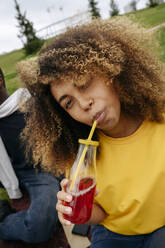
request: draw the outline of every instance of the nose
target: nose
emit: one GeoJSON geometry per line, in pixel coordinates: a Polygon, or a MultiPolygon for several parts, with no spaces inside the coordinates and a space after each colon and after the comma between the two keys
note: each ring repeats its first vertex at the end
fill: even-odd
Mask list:
{"type": "Polygon", "coordinates": [[[92,106],[94,102],[92,98],[86,99],[83,98],[79,99],[79,101],[80,105],[83,110],[87,111],[92,108],[92,106]]]}

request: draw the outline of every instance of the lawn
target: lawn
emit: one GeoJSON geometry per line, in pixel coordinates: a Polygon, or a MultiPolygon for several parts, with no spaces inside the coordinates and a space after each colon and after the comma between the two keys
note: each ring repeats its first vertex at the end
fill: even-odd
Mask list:
{"type": "Polygon", "coordinates": [[[160,56],[162,61],[165,62],[165,27],[161,27],[161,29],[160,27],[156,33],[156,35],[160,43],[159,52],[160,52],[160,56]]]}
{"type": "Polygon", "coordinates": [[[138,22],[145,27],[148,28],[154,27],[162,23],[165,23],[165,3],[163,3],[153,8],[146,8],[141,10],[135,11],[137,12],[132,12],[126,15],[129,17],[132,19],[133,19],[138,22]]]}

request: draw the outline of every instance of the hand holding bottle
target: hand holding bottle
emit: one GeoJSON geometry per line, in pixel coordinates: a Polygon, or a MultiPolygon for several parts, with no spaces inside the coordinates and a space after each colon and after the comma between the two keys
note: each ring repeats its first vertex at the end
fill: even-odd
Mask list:
{"type": "Polygon", "coordinates": [[[64,206],[63,203],[64,201],[69,202],[72,200],[72,195],[66,192],[66,188],[67,188],[69,184],[69,180],[65,178],[61,182],[61,189],[62,187],[61,191],[59,191],[57,195],[58,201],[56,207],[56,208],[58,212],[59,222],[60,220],[61,224],[65,225],[69,225],[73,224],[69,221],[65,219],[64,220],[63,214],[71,214],[72,210],[72,208],[70,207],[64,206]]]}
{"type": "MultiPolygon", "coordinates": [[[[64,206],[63,203],[64,201],[69,202],[73,201],[72,200],[72,195],[68,194],[66,191],[66,189],[69,185],[69,180],[67,179],[63,179],[61,182],[61,186],[62,190],[58,192],[57,196],[58,200],[56,207],[56,208],[58,212],[59,221],[60,221],[62,225],[71,225],[72,223],[72,222],[65,219],[63,215],[66,214],[71,214],[72,212],[72,208],[67,206],[64,206]]],[[[92,212],[90,219],[88,220],[88,224],[92,225],[96,225],[100,223],[103,219],[107,217],[106,213],[105,212],[99,205],[94,203],[93,205],[92,212]]],[[[99,194],[98,193],[98,191],[96,189],[95,195],[99,194]]]]}

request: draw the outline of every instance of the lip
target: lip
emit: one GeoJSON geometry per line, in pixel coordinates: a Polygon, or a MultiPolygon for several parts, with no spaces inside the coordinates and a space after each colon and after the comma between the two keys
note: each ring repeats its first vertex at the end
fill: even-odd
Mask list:
{"type": "Polygon", "coordinates": [[[99,125],[101,123],[105,116],[105,111],[103,111],[105,110],[101,111],[95,114],[93,118],[93,123],[96,119],[97,125],[99,125]]]}

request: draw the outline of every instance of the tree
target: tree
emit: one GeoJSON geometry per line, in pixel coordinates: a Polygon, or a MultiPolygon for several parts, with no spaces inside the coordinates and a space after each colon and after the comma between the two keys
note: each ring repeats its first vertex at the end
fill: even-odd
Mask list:
{"type": "Polygon", "coordinates": [[[90,11],[92,15],[92,19],[101,17],[99,11],[98,7],[97,9],[97,5],[98,3],[94,0],[89,0],[89,5],[90,11]]]}
{"type": "Polygon", "coordinates": [[[136,11],[137,9],[136,4],[137,6],[137,1],[136,0],[132,0],[130,3],[130,6],[133,11],[136,11]]]}
{"type": "Polygon", "coordinates": [[[36,35],[35,28],[34,30],[33,23],[29,21],[26,17],[26,13],[25,11],[23,15],[21,12],[20,7],[17,1],[18,0],[14,0],[15,4],[15,6],[17,13],[16,19],[17,19],[19,24],[18,26],[20,30],[20,34],[18,36],[21,40],[23,43],[26,54],[30,54],[36,51],[42,46],[43,42],[43,40],[40,40],[36,35]],[[24,38],[26,39],[23,39],[24,38]]]}
{"type": "Polygon", "coordinates": [[[114,0],[111,0],[110,3],[110,8],[111,8],[110,12],[110,16],[114,16],[119,14],[119,10],[117,5],[114,0]]]}
{"type": "Polygon", "coordinates": [[[147,4],[148,7],[154,7],[158,5],[164,1],[161,0],[149,0],[147,4]]]}

